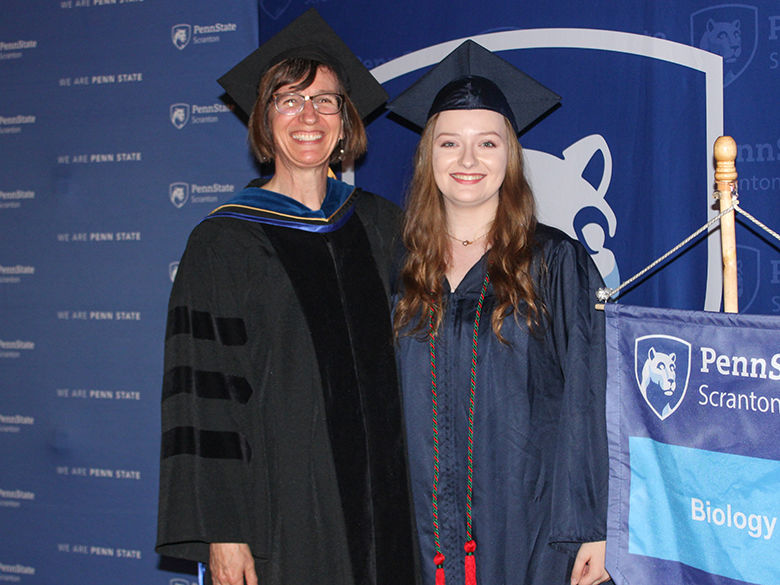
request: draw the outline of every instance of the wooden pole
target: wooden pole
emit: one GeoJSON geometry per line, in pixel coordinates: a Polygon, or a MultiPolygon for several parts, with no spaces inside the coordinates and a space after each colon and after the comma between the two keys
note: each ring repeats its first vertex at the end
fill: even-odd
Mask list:
{"type": "MultiPolygon", "coordinates": [[[[720,226],[723,266],[723,312],[738,313],[738,293],[735,224],[734,210],[721,217],[720,226]]],[[[734,139],[728,136],[721,136],[716,141],[714,147],[714,157],[716,162],[715,175],[716,188],[720,193],[719,199],[721,212],[732,206],[732,193],[735,189],[737,174],[735,164],[737,149],[734,139]]]]}

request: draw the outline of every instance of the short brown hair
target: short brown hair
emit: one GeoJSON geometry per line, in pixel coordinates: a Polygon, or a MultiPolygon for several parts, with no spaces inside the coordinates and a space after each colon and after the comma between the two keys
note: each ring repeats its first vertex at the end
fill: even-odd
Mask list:
{"type": "MultiPolygon", "coordinates": [[[[312,84],[320,67],[332,72],[338,80],[340,93],[344,96],[344,103],[340,114],[342,119],[344,136],[343,142],[344,158],[356,159],[365,153],[367,141],[364,126],[355,106],[347,94],[344,82],[334,70],[325,63],[313,59],[303,58],[290,58],[282,61],[269,68],[261,78],[258,88],[258,96],[249,119],[249,141],[256,158],[262,162],[275,158],[274,141],[268,115],[272,106],[274,94],[281,86],[295,84],[292,89],[303,90],[312,84]]],[[[341,152],[331,153],[331,163],[342,159],[341,152]]]]}

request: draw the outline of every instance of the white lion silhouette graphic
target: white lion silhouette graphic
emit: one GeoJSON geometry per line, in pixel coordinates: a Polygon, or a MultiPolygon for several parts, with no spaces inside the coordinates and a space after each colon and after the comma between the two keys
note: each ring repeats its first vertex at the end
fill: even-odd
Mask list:
{"type": "Polygon", "coordinates": [[[650,406],[664,419],[672,410],[671,402],[676,388],[676,353],[667,354],[657,351],[651,346],[648,351],[648,358],[643,365],[640,384],[640,391],[650,406]]]}
{"type": "Polygon", "coordinates": [[[184,49],[189,44],[190,38],[190,33],[191,29],[189,25],[182,24],[180,25],[176,25],[172,30],[172,41],[175,47],[180,50],[184,49]]]}
{"type": "Polygon", "coordinates": [[[576,240],[579,236],[590,250],[594,261],[608,287],[614,288],[621,284],[616,256],[606,243],[607,235],[614,237],[617,227],[617,219],[606,198],[612,175],[612,156],[606,140],[600,135],[589,135],[573,143],[562,152],[563,158],[541,151],[525,149],[526,173],[534,191],[537,204],[537,217],[539,221],[560,229],[576,240]],[[603,169],[598,185],[593,185],[583,178],[583,172],[593,157],[598,154],[603,157],[603,169]],[[581,227],[581,235],[576,232],[575,219],[580,211],[587,208],[595,209],[605,221],[590,223],[581,227]]]}
{"type": "Polygon", "coordinates": [[[175,43],[179,45],[183,45],[187,43],[187,32],[184,28],[175,30],[173,39],[175,43]]]}
{"type": "Polygon", "coordinates": [[[189,119],[189,107],[186,105],[175,104],[177,105],[172,106],[170,110],[170,115],[171,123],[178,129],[182,129],[187,123],[189,119]]]}
{"type": "Polygon", "coordinates": [[[185,202],[187,198],[185,189],[180,186],[176,186],[171,190],[170,197],[173,204],[177,207],[182,207],[185,202]]]}

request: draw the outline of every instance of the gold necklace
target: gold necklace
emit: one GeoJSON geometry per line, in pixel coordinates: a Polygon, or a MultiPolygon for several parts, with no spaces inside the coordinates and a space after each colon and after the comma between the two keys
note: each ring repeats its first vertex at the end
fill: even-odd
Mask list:
{"type": "Polygon", "coordinates": [[[489,231],[471,240],[465,239],[461,239],[447,232],[448,236],[455,240],[459,242],[464,246],[468,246],[483,238],[488,235],[489,231]]]}

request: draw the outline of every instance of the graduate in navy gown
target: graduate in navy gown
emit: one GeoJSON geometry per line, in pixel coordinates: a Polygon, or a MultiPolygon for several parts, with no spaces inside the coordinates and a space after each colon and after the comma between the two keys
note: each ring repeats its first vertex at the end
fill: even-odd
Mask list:
{"type": "Polygon", "coordinates": [[[394,314],[417,530],[425,585],[457,584],[504,585],[593,585],[610,580],[604,565],[608,469],[605,417],[605,351],[603,314],[594,310],[595,292],[603,283],[584,246],[559,231],[535,221],[533,196],[523,174],[522,151],[516,135],[559,103],[559,97],[471,40],[465,43],[388,106],[397,114],[423,128],[407,203],[403,236],[405,247],[394,314]]]}

